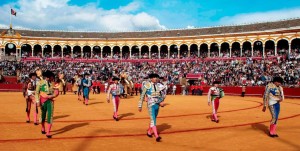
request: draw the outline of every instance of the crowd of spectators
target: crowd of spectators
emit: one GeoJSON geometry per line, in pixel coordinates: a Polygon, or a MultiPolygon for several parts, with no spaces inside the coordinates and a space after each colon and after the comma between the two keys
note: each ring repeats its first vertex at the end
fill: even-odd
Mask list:
{"type": "MultiPolygon", "coordinates": [[[[264,55],[263,54],[262,50],[256,49],[253,50],[253,56],[252,55],[252,53],[250,49],[232,49],[231,53],[231,57],[262,57],[264,55]]],[[[209,54],[211,58],[217,58],[221,57],[230,58],[230,53],[229,49],[225,49],[227,50],[221,50],[219,55],[219,50],[212,50],[208,54],[208,50],[202,50],[200,53],[200,57],[203,58],[207,58],[209,54]]],[[[198,56],[198,52],[196,51],[191,51],[189,56],[188,51],[184,50],[182,50],[178,56],[178,51],[171,51],[170,54],[170,59],[176,59],[179,57],[180,59],[193,58],[197,58],[198,56]]],[[[80,51],[74,51],[73,53],[73,57],[74,59],[78,59],[82,58],[87,59],[91,58],[96,59],[100,59],[101,57],[101,53],[99,52],[85,52],[81,53],[80,51]]],[[[112,55],[111,52],[102,52],[103,58],[104,59],[130,59],[130,55],[129,52],[123,52],[121,57],[121,52],[114,52],[112,55]]],[[[139,56],[139,52],[132,52],[131,57],[131,59],[150,59],[148,58],[155,59],[159,59],[159,53],[157,52],[151,52],[150,54],[146,51],[147,52],[142,52],[140,58],[139,56]]],[[[277,52],[278,56],[284,56],[288,55],[292,58],[299,58],[300,56],[300,50],[298,49],[291,49],[291,51],[289,55],[287,49],[279,49],[277,52]]],[[[52,56],[51,51],[45,51],[43,55],[42,56],[42,51],[37,51],[33,53],[34,57],[47,58],[51,58],[52,56]]],[[[268,57],[275,56],[275,50],[273,49],[267,49],[266,47],[265,52],[265,56],[268,57]]],[[[160,54],[160,58],[163,59],[167,59],[168,57],[168,53],[161,50],[160,54]]],[[[23,58],[27,57],[31,57],[32,53],[29,51],[25,51],[21,54],[23,58]]],[[[53,53],[53,57],[56,58],[60,58],[62,54],[61,55],[61,51],[54,51],[53,53]]],[[[71,52],[64,52],[64,58],[71,58],[71,52]]]]}
{"type": "Polygon", "coordinates": [[[134,81],[142,81],[146,76],[152,72],[158,73],[162,76],[165,77],[169,84],[179,84],[179,78],[190,73],[203,75],[201,81],[206,84],[211,85],[214,80],[220,80],[223,86],[238,86],[245,84],[241,81],[246,81],[246,84],[250,86],[262,86],[271,81],[273,76],[280,76],[285,80],[284,85],[289,87],[293,87],[299,85],[300,65],[300,58],[292,57],[288,58],[278,57],[273,59],[253,60],[252,58],[248,58],[245,60],[237,60],[239,59],[224,61],[220,60],[216,61],[192,61],[184,62],[180,61],[160,62],[150,63],[141,61],[139,62],[120,62],[114,63],[102,62],[92,62],[94,63],[55,61],[57,62],[41,60],[43,61],[20,62],[16,62],[4,61],[0,62],[0,68],[4,76],[16,76],[18,70],[20,79],[24,80],[26,77],[38,67],[44,70],[51,70],[57,73],[64,73],[67,81],[71,81],[74,76],[79,73],[80,74],[87,72],[92,75],[92,79],[96,79],[104,81],[109,79],[114,76],[119,76],[120,72],[125,72],[134,81]]]}

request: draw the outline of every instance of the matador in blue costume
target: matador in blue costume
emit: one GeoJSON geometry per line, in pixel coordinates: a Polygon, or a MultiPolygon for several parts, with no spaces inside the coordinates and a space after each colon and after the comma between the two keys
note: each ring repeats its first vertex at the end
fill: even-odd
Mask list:
{"type": "Polygon", "coordinates": [[[165,96],[166,95],[162,95],[161,90],[162,92],[164,88],[160,86],[157,82],[159,75],[155,74],[151,74],[149,75],[150,81],[145,82],[142,89],[142,94],[141,94],[138,106],[140,112],[142,111],[142,107],[144,100],[145,96],[147,96],[147,105],[150,118],[150,124],[148,129],[147,134],[148,137],[152,137],[152,132],[153,132],[157,142],[158,142],[162,139],[161,138],[158,134],[156,124],[156,120],[159,110],[160,104],[162,104],[161,101],[163,101],[165,96]]]}
{"type": "Polygon", "coordinates": [[[268,106],[272,117],[270,124],[270,131],[269,133],[270,137],[278,137],[277,133],[276,132],[277,123],[280,111],[280,101],[281,103],[284,99],[284,96],[283,89],[281,86],[282,82],[283,84],[283,79],[280,77],[274,77],[273,82],[269,83],[266,87],[263,98],[264,106],[262,110],[264,113],[266,109],[266,106],[268,106]]]}

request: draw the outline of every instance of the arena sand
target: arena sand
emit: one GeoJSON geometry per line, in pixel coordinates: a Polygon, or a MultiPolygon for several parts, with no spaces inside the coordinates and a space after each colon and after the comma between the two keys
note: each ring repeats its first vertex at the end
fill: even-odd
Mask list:
{"type": "MultiPolygon", "coordinates": [[[[25,100],[21,93],[14,92],[8,93],[0,92],[0,104],[1,108],[0,113],[0,146],[1,150],[25,151],[44,150],[61,150],[81,151],[86,150],[123,150],[164,151],[215,150],[215,151],[238,150],[300,150],[300,99],[286,99],[281,105],[280,119],[278,122],[278,138],[271,138],[267,135],[268,131],[269,123],[271,117],[269,111],[264,113],[261,111],[262,107],[262,98],[258,97],[251,97],[225,96],[220,103],[219,115],[220,123],[214,123],[210,121],[211,108],[207,104],[207,96],[182,96],[178,95],[174,96],[168,95],[166,101],[167,105],[160,109],[159,115],[157,121],[158,129],[162,138],[162,142],[157,143],[154,138],[147,138],[146,133],[149,122],[149,117],[145,102],[143,110],[140,114],[137,107],[139,96],[134,96],[127,99],[121,99],[120,110],[119,108],[120,120],[117,122],[112,119],[113,108],[111,103],[106,103],[106,95],[102,94],[90,94],[90,101],[87,107],[77,100],[77,96],[71,93],[59,96],[55,101],[54,118],[54,122],[52,130],[53,138],[48,139],[41,134],[40,125],[36,126],[32,123],[26,123],[25,100]]],[[[32,113],[30,118],[33,119],[32,113]]]]}

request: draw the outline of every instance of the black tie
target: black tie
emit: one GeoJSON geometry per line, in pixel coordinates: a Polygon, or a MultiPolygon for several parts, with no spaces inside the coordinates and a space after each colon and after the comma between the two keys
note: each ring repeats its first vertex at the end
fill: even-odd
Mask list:
{"type": "Polygon", "coordinates": [[[155,84],[153,84],[155,92],[156,92],[156,88],[155,84]]]}

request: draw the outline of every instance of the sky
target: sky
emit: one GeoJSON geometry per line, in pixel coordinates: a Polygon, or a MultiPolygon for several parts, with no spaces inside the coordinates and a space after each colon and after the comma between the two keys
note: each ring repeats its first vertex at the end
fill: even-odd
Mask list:
{"type": "Polygon", "coordinates": [[[246,24],[260,22],[274,21],[295,18],[300,18],[300,0],[221,0],[0,0],[0,27],[4,28],[8,28],[10,23],[10,8],[12,8],[17,12],[17,16],[11,16],[14,28],[33,29],[40,30],[57,30],[80,31],[122,32],[127,31],[171,30],[176,29],[196,28],[217,26],[246,24]]]}

